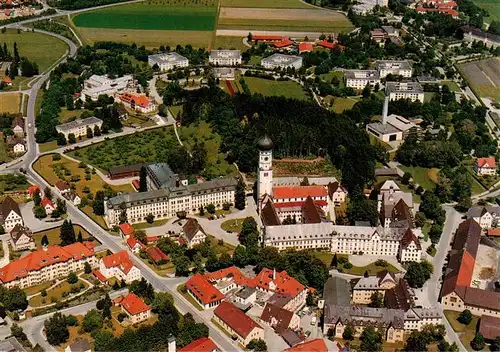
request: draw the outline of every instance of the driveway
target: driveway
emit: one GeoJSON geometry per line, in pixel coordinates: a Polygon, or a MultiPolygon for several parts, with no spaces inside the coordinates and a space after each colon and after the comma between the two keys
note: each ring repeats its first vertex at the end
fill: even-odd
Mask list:
{"type": "Polygon", "coordinates": [[[34,216],[33,212],[34,202],[31,201],[27,203],[20,204],[20,208],[24,223],[25,226],[29,228],[33,232],[37,232],[50,229],[61,225],[63,221],[50,221],[53,220],[49,216],[43,220],[38,219],[34,216]]]}

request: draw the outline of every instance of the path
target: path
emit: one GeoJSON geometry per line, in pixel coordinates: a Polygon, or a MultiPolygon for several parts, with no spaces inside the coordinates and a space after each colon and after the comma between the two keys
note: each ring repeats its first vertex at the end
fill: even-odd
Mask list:
{"type": "Polygon", "coordinates": [[[0,267],[2,267],[6,265],[10,262],[10,253],[8,243],[9,245],[9,235],[7,235],[5,239],[4,237],[2,240],[2,247],[4,255],[2,259],[0,259],[0,267]]]}
{"type": "Polygon", "coordinates": [[[268,35],[287,36],[293,38],[301,37],[302,38],[307,36],[310,39],[318,39],[324,33],[320,32],[312,32],[290,31],[276,31],[262,30],[248,29],[244,30],[228,29],[217,29],[216,32],[216,36],[225,36],[242,37],[246,37],[250,33],[257,33],[260,35],[268,35]]]}

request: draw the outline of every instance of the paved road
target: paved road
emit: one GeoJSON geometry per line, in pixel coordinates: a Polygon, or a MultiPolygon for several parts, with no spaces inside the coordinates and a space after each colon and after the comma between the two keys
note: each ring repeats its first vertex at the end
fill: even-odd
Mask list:
{"type": "Polygon", "coordinates": [[[243,37],[247,37],[248,33],[252,33],[262,35],[270,35],[287,36],[293,38],[303,38],[307,36],[310,39],[317,39],[323,34],[328,35],[330,33],[314,32],[288,31],[251,30],[251,29],[244,30],[227,29],[217,29],[216,32],[216,36],[226,36],[243,37]]]}

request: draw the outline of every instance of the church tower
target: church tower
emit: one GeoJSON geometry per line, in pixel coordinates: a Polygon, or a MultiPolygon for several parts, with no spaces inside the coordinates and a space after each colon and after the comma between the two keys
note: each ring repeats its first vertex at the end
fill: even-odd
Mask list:
{"type": "Polygon", "coordinates": [[[272,172],[272,155],[273,143],[271,139],[266,135],[258,141],[259,157],[258,177],[257,186],[257,196],[258,208],[260,212],[262,198],[263,198],[265,194],[271,196],[272,194],[273,175],[272,172]]]}

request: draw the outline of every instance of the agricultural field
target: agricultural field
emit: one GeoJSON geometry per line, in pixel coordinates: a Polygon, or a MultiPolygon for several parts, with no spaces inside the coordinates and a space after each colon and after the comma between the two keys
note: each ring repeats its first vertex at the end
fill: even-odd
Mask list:
{"type": "Polygon", "coordinates": [[[11,93],[9,94],[0,94],[0,113],[11,113],[11,114],[20,112],[21,96],[21,94],[17,93],[11,93]]]}
{"type": "Polygon", "coordinates": [[[484,20],[486,23],[490,23],[493,21],[500,21],[500,7],[498,1],[499,0],[474,0],[474,4],[475,3],[480,7],[486,9],[489,13],[490,17],[485,17],[484,20]]]}
{"type": "Polygon", "coordinates": [[[20,56],[24,56],[38,64],[40,72],[44,71],[57,61],[66,51],[67,47],[66,43],[56,38],[46,35],[40,33],[26,32],[17,33],[17,30],[11,29],[7,29],[5,33],[0,33],[0,44],[6,43],[8,48],[12,53],[14,44],[17,43],[20,56]]]}
{"type": "Polygon", "coordinates": [[[304,8],[309,9],[313,6],[302,2],[298,0],[221,0],[220,3],[221,7],[240,7],[263,8],[284,8],[288,9],[297,8],[304,8]]]}
{"type": "Polygon", "coordinates": [[[460,69],[474,90],[482,97],[488,97],[500,103],[500,58],[491,58],[489,59],[466,63],[459,66],[460,69]]]}
{"type": "Polygon", "coordinates": [[[244,51],[245,51],[249,48],[244,45],[241,37],[223,36],[216,36],[215,39],[214,43],[212,46],[213,49],[238,49],[244,51]]]}
{"type": "Polygon", "coordinates": [[[155,0],[140,3],[128,4],[77,14],[72,20],[79,33],[86,43],[92,44],[97,41],[108,40],[129,43],[139,43],[149,48],[153,48],[164,45],[190,44],[194,47],[208,47],[212,39],[212,32],[215,28],[217,12],[217,0],[202,0],[195,2],[188,0],[155,0]]]}
{"type": "Polygon", "coordinates": [[[309,100],[310,98],[304,90],[298,83],[291,81],[277,81],[254,77],[244,77],[246,83],[248,87],[252,93],[259,93],[265,96],[283,96],[287,98],[293,98],[303,100],[309,100]]]}
{"type": "Polygon", "coordinates": [[[439,169],[435,168],[430,169],[421,167],[415,167],[399,166],[402,170],[411,174],[415,182],[422,186],[426,190],[430,189],[431,190],[435,188],[439,180],[439,169]]]}

